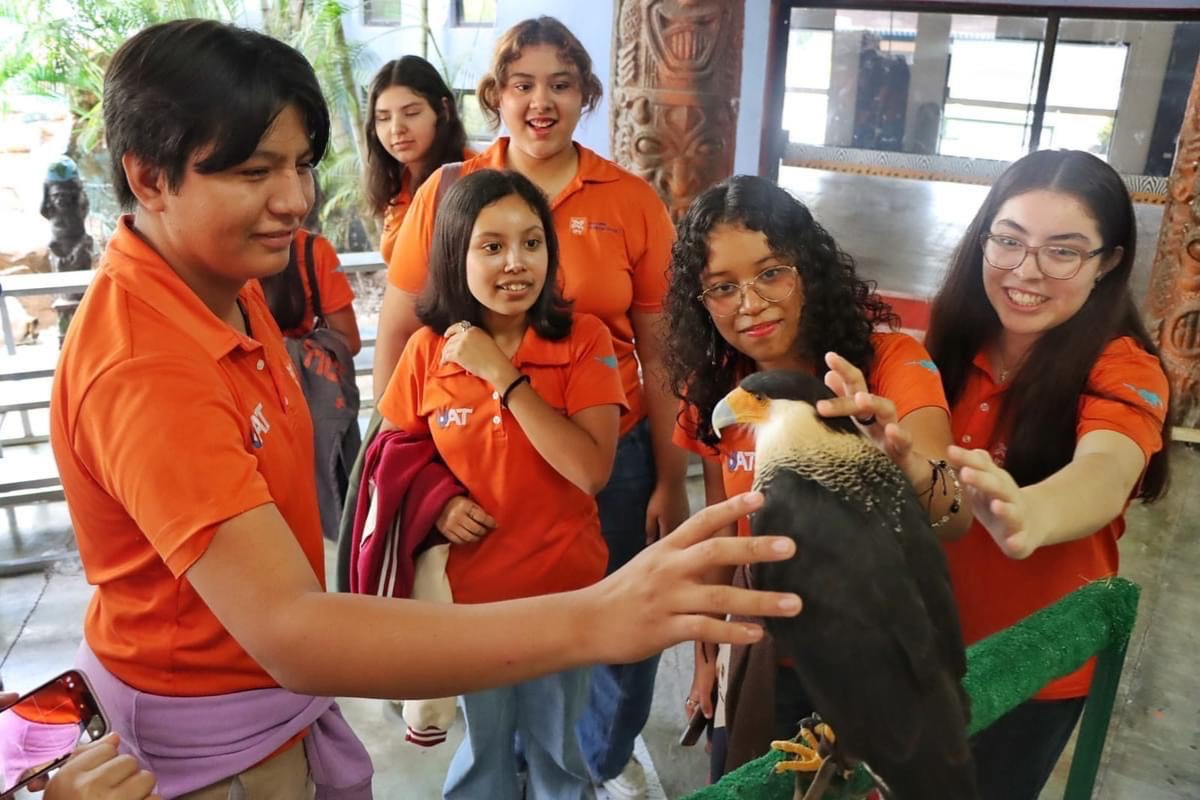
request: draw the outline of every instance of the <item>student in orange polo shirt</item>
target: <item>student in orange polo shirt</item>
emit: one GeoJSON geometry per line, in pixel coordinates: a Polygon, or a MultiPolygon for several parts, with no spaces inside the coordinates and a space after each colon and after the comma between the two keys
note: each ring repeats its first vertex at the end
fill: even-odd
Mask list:
{"type": "MultiPolygon", "coordinates": [[[[429,280],[417,308],[424,326],[412,336],[379,405],[386,426],[432,437],[440,455],[470,496],[450,499],[438,526],[452,544],[446,570],[455,602],[474,603],[533,596],[586,587],[602,578],[608,559],[594,495],[607,483],[615,454],[620,411],[627,407],[607,327],[592,315],[574,315],[559,293],[557,240],[548,203],[537,187],[519,173],[482,169],[462,179],[445,195],[435,229],[429,280]]],[[[490,796],[502,800],[520,797],[513,739],[518,732],[525,746],[530,794],[560,800],[582,799],[589,785],[574,728],[586,700],[589,670],[575,669],[502,688],[462,696],[467,732],[453,759],[443,792],[448,799],[490,796]]]]}
{"type": "MultiPolygon", "coordinates": [[[[965,640],[969,645],[1011,625],[1089,581],[1117,574],[1125,510],[1132,499],[1156,500],[1166,488],[1167,459],[1163,435],[1169,387],[1156,350],[1141,321],[1127,284],[1135,260],[1136,222],[1127,189],[1117,172],[1095,156],[1079,151],[1039,151],[1017,161],[996,181],[965,235],[932,310],[927,345],[942,373],[951,406],[955,447],[950,452],[976,519],[966,536],[946,547],[965,640]]],[[[1091,684],[1093,663],[1052,683],[977,737],[974,748],[984,798],[1037,799],[1074,727],[1091,684]]]]}
{"type": "Polygon", "coordinates": [[[518,682],[604,660],[636,660],[691,637],[753,641],[760,629],[710,620],[704,613],[795,614],[798,597],[715,591],[704,585],[708,571],[720,564],[787,558],[795,547],[781,539],[744,543],[700,540],[762,502],[751,495],[692,521],[601,584],[563,594],[494,604],[436,604],[324,592],[322,539],[315,496],[311,421],[280,336],[260,291],[247,282],[279,272],[313,198],[312,171],[328,141],[329,115],[312,68],[296,50],[260,33],[209,20],[182,20],[150,26],[123,44],[107,67],[104,88],[105,127],[117,197],[131,213],[121,219],[65,340],[52,391],[51,439],[87,579],[97,588],[87,611],[78,664],[87,673],[122,745],[155,773],[163,797],[302,796],[309,781],[343,799],[370,797],[370,761],[329,695],[431,698],[518,682]]]}
{"type": "MultiPolygon", "coordinates": [[[[621,420],[621,437],[611,482],[598,497],[603,533],[609,548],[609,571],[619,568],[645,545],[687,517],[686,454],[671,443],[676,404],[666,385],[662,361],[662,306],[673,226],[664,204],[647,182],[571,140],[583,110],[593,110],[603,91],[586,50],[569,30],[553,17],[540,17],[520,22],[499,37],[489,72],[481,79],[478,95],[483,111],[495,122],[502,122],[510,134],[462,166],[461,175],[483,168],[513,169],[527,176],[550,198],[562,259],[562,290],[577,311],[597,315],[610,329],[630,410],[621,420]]],[[[649,714],[657,662],[649,659],[644,664],[596,669],[591,698],[581,729],[584,750],[592,775],[619,799],[644,793],[644,776],[633,755],[634,743],[649,714]]],[[[436,200],[443,173],[434,173],[414,198],[390,261],[375,353],[374,379],[376,394],[381,392],[409,336],[418,328],[415,301],[426,282],[436,200]]]]}
{"type": "MultiPolygon", "coordinates": [[[[755,474],[755,446],[751,432],[734,431],[718,438],[710,422],[714,405],[745,376],[759,370],[787,368],[822,373],[840,399],[817,404],[821,414],[855,416],[861,428],[892,454],[928,506],[931,521],[946,536],[965,531],[965,515],[956,513],[953,489],[934,479],[947,471],[930,463],[942,459],[951,441],[949,416],[939,376],[923,347],[908,335],[886,331],[898,321],[888,306],[855,273],[853,261],[815,220],[804,205],[768,179],[738,175],[698,196],[681,222],[673,254],[668,304],[668,359],[673,387],[683,401],[675,441],[703,457],[707,501],[712,504],[749,489],[755,474]]],[[[714,778],[767,750],[770,739],[793,737],[797,720],[813,711],[807,701],[771,709],[738,708],[741,726],[722,718],[730,706],[714,709],[713,692],[719,658],[725,664],[726,654],[698,644],[693,684],[683,706],[690,717],[698,708],[709,719],[718,714],[711,767],[714,778]],[[730,738],[729,760],[724,749],[725,731],[730,738]],[[746,719],[758,719],[764,724],[748,725],[746,719]]],[[[747,681],[795,681],[791,669],[769,676],[747,675],[747,681]]],[[[736,685],[719,694],[733,704],[736,685]]],[[[750,535],[744,520],[738,525],[738,535],[750,535]]],[[[804,697],[798,686],[795,691],[771,694],[804,697]]]]}
{"type": "Polygon", "coordinates": [[[372,214],[384,220],[380,249],[384,262],[389,262],[399,229],[416,191],[443,164],[470,159],[476,154],[466,147],[466,133],[459,115],[455,97],[435,68],[425,60],[414,54],[384,64],[370,82],[364,132],[367,148],[365,163],[365,186],[368,206],[372,214]]]}

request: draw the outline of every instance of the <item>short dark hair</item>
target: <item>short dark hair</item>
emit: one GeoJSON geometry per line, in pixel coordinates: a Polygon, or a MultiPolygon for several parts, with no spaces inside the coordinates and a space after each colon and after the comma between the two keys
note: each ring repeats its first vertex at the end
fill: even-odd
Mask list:
{"type": "MultiPolygon", "coordinates": [[[[998,430],[1008,434],[1004,465],[1021,487],[1038,482],[1070,463],[1075,449],[1079,397],[1097,391],[1088,384],[1089,375],[1102,350],[1116,337],[1129,336],[1148,352],[1158,357],[1157,348],[1145,329],[1128,287],[1136,255],[1136,220],[1130,196],[1121,176],[1101,159],[1084,151],[1044,150],[1027,155],[1015,162],[997,179],[961,240],[939,293],[933,301],[926,345],[941,374],[951,408],[961,397],[977,352],[1000,335],[1002,324],[984,289],[981,236],[989,231],[997,213],[1009,199],[1039,189],[1075,197],[1096,222],[1107,257],[1122,247],[1121,259],[1099,280],[1081,308],[1069,319],[1040,335],[1010,383],[999,416],[998,430]]],[[[1140,498],[1153,501],[1165,492],[1168,476],[1167,448],[1152,456],[1137,491],[1140,498]]]]}
{"type": "Polygon", "coordinates": [[[483,169],[460,178],[440,201],[431,246],[429,279],[417,303],[417,315],[422,323],[441,333],[453,323],[464,320],[477,325],[483,325],[483,306],[469,291],[465,266],[472,233],[477,217],[484,208],[506,197],[515,195],[524,200],[539,218],[546,237],[547,271],[541,292],[528,313],[530,324],[538,335],[549,340],[560,340],[569,334],[571,327],[571,304],[562,297],[558,284],[559,255],[557,237],[549,204],[544,194],[529,179],[517,172],[483,169]]]}
{"type": "Polygon", "coordinates": [[[698,414],[697,439],[713,447],[719,439],[710,422],[713,410],[720,399],[756,366],[752,360],[724,340],[698,296],[703,288],[701,278],[710,258],[708,237],[719,224],[731,224],[764,234],[772,254],[797,268],[802,281],[804,305],[794,352],[819,366],[826,352],[835,351],[869,375],[875,357],[871,336],[876,326],[896,327],[900,319],[875,291],[875,283],[859,280],[852,257],[842,250],[801,201],[765,177],[738,175],[699,194],[678,224],[678,235],[673,247],[666,300],[667,336],[664,358],[672,391],[698,414]]]}
{"type": "Polygon", "coordinates": [[[122,157],[129,152],[164,172],[169,189],[177,191],[193,158],[204,148],[209,151],[194,167],[203,175],[227,169],[248,159],[279,113],[288,105],[294,105],[305,122],[315,165],[324,155],[329,138],[330,116],[313,68],[297,50],[262,33],[211,20],[184,19],[152,25],[127,40],[114,55],[104,78],[103,105],[106,140],[112,161],[113,185],[122,208],[131,209],[136,203],[122,165],[122,157]]]}
{"type": "Polygon", "coordinates": [[[409,189],[414,192],[435,171],[444,164],[462,160],[467,136],[460,117],[454,94],[434,67],[426,60],[414,55],[408,55],[387,63],[377,72],[370,84],[364,131],[367,147],[365,171],[366,204],[373,215],[382,215],[392,200],[399,194],[405,167],[393,157],[379,140],[375,128],[375,110],[380,93],[394,86],[401,86],[409,89],[426,100],[437,116],[435,135],[428,154],[422,159],[424,169],[419,173],[412,173],[409,189]]]}

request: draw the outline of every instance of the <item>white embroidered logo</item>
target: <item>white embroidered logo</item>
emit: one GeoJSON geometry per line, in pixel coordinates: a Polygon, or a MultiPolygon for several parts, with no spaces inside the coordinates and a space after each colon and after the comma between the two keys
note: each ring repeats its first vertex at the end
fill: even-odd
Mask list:
{"type": "Polygon", "coordinates": [[[571,217],[570,222],[570,231],[575,235],[582,235],[586,232],[587,224],[587,219],[583,217],[571,217]]]}
{"type": "Polygon", "coordinates": [[[258,403],[254,409],[250,417],[251,433],[251,439],[252,445],[256,448],[261,448],[263,445],[262,435],[270,431],[270,425],[265,416],[262,403],[258,403]]]}
{"type": "Polygon", "coordinates": [[[436,421],[439,426],[444,429],[452,426],[463,427],[467,425],[468,419],[474,409],[467,407],[462,408],[447,408],[436,414],[436,421]]]}

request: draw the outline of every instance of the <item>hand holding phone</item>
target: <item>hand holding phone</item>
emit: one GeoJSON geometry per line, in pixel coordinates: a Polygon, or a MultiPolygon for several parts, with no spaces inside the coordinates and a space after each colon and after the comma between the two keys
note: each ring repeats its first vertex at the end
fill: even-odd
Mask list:
{"type": "Polygon", "coordinates": [[[0,797],[6,797],[23,787],[44,785],[46,776],[64,763],[80,743],[94,741],[107,733],[108,725],[91,688],[81,672],[72,669],[20,697],[0,711],[0,797]]]}
{"type": "Polygon", "coordinates": [[[704,716],[703,709],[699,706],[694,709],[691,717],[680,738],[679,742],[680,746],[692,746],[696,744],[710,723],[710,719],[704,716]]]}

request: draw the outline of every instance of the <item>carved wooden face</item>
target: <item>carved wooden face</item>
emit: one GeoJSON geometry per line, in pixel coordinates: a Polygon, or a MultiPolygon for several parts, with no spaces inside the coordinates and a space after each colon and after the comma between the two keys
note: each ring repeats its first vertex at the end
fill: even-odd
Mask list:
{"type": "Polygon", "coordinates": [[[673,217],[678,219],[701,190],[727,174],[726,164],[728,157],[719,126],[712,124],[708,112],[702,107],[656,103],[645,97],[639,97],[632,104],[632,126],[629,155],[633,170],[651,184],[667,201],[673,217]]]}
{"type": "Polygon", "coordinates": [[[725,4],[712,0],[650,0],[646,8],[650,46],[654,57],[667,71],[684,74],[699,74],[711,71],[721,28],[727,24],[729,9],[725,4]]]}

